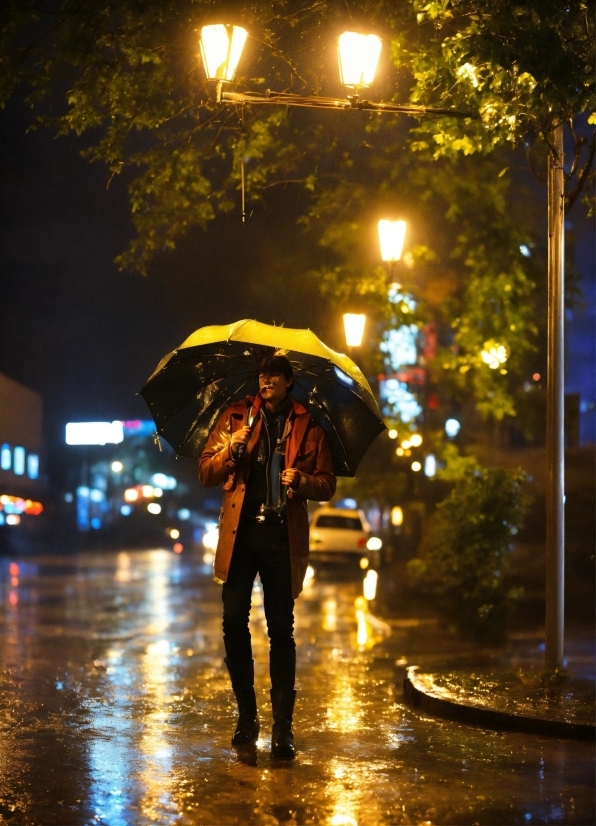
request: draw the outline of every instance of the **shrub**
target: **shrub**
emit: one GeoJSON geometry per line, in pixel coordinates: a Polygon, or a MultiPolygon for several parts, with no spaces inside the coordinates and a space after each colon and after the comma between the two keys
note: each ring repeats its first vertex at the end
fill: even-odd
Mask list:
{"type": "Polygon", "coordinates": [[[486,469],[477,465],[465,468],[447,498],[438,505],[428,550],[424,557],[411,560],[408,564],[408,572],[412,581],[437,598],[450,619],[463,633],[496,639],[504,634],[506,612],[512,601],[521,595],[520,589],[511,589],[504,581],[503,574],[508,564],[511,536],[519,530],[528,501],[524,493],[525,475],[521,470],[513,472],[500,469],[486,469]]]}

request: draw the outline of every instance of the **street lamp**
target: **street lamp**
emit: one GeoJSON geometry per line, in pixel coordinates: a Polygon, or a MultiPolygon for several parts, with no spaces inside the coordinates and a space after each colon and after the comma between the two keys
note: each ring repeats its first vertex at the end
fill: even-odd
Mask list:
{"type": "Polygon", "coordinates": [[[237,26],[221,24],[204,26],[201,31],[200,44],[200,49],[207,79],[229,82],[233,80],[243,49],[248,34],[246,30],[237,26]]]}
{"type": "Polygon", "coordinates": [[[345,313],[343,316],[346,343],[349,348],[358,347],[361,345],[366,321],[366,314],[361,314],[345,313]]]}
{"type": "Polygon", "coordinates": [[[370,87],[373,81],[381,51],[382,41],[378,36],[361,34],[353,32],[345,32],[338,38],[339,68],[341,85],[357,89],[370,87]]]}
{"type": "Polygon", "coordinates": [[[393,221],[384,219],[378,221],[378,228],[379,242],[382,261],[394,264],[401,259],[406,231],[406,222],[402,220],[393,221]]]}
{"type": "MultiPolygon", "coordinates": [[[[343,99],[314,95],[306,96],[268,90],[264,93],[247,91],[242,93],[223,91],[223,82],[232,80],[247,37],[247,30],[231,25],[218,24],[204,27],[201,31],[200,46],[207,78],[218,81],[217,90],[217,102],[237,105],[252,104],[266,104],[347,110],[351,109],[408,114],[460,117],[475,117],[474,113],[410,104],[392,104],[375,102],[360,98],[357,94],[343,99]]],[[[380,54],[382,43],[378,36],[346,32],[338,40],[340,77],[343,85],[357,89],[370,87],[373,79],[380,54]]]]}

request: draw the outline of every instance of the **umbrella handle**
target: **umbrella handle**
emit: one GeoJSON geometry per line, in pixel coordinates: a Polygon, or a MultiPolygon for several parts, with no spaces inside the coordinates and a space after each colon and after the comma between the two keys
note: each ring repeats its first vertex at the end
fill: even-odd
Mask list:
{"type": "MultiPolygon", "coordinates": [[[[250,415],[251,413],[252,403],[253,403],[251,398],[247,397],[245,401],[247,406],[246,419],[245,424],[251,427],[254,421],[254,417],[250,415]]],[[[238,447],[237,459],[240,460],[243,456],[247,445],[241,443],[238,447]]]]}

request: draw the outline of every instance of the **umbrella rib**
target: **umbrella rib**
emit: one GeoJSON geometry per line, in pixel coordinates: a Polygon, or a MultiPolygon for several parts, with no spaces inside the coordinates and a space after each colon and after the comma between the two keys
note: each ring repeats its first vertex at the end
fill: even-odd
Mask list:
{"type": "Polygon", "coordinates": [[[249,318],[235,323],[232,328],[227,339],[228,343],[231,340],[233,335],[246,324],[249,322],[249,318]]]}
{"type": "Polygon", "coordinates": [[[324,406],[319,399],[316,393],[306,391],[310,397],[312,395],[315,400],[319,403],[320,407],[324,412],[325,416],[327,420],[330,424],[333,430],[337,440],[341,448],[343,455],[343,460],[345,464],[349,467],[349,462],[347,452],[342,440],[333,421],[327,412],[324,406]]]}
{"type": "MultiPolygon", "coordinates": [[[[196,391],[194,391],[184,398],[168,416],[161,428],[156,427],[158,435],[163,435],[163,430],[168,423],[196,394],[196,391]]],[[[218,383],[218,379],[203,386],[203,390],[209,388],[218,383]]],[[[190,435],[190,431],[182,444],[184,446],[190,435]]],[[[192,426],[193,428],[196,424],[196,419],[192,426]]],[[[241,386],[247,383],[245,380],[241,386]]],[[[224,381],[221,378],[219,381],[224,381]]]]}
{"type": "MultiPolygon", "coordinates": [[[[195,389],[181,401],[178,405],[170,414],[167,418],[166,423],[179,412],[179,411],[196,393],[196,389],[195,389]]],[[[226,378],[225,376],[220,379],[216,379],[202,386],[203,390],[215,385],[219,382],[226,378]]],[[[242,363],[239,357],[233,356],[226,354],[218,354],[218,357],[222,357],[242,363]]],[[[157,428],[157,433],[162,434],[162,429],[157,428]]],[[[244,384],[247,383],[245,379],[244,384]]]]}
{"type": "MultiPolygon", "coordinates": [[[[184,447],[190,438],[196,427],[199,419],[203,411],[197,416],[194,420],[183,441],[180,446],[180,450],[184,447]]],[[[233,393],[229,393],[225,403],[225,407],[222,405],[220,406],[225,408],[228,407],[233,398],[247,385],[247,381],[245,379],[240,386],[236,388],[233,393]]]]}
{"type": "MultiPolygon", "coordinates": [[[[353,389],[347,385],[327,376],[319,374],[310,369],[306,369],[301,371],[303,375],[305,374],[327,382],[343,388],[357,397],[361,401],[365,403],[363,397],[360,395],[353,389]]],[[[354,380],[352,380],[354,384],[363,389],[365,389],[354,380]]]]}

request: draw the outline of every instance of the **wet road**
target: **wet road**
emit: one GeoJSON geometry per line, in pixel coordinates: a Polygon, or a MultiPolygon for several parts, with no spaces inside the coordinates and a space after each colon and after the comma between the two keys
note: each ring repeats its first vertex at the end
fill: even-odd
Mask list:
{"type": "Polygon", "coordinates": [[[269,723],[266,640],[261,606],[254,606],[252,623],[263,737],[254,758],[236,755],[229,744],[235,712],[223,664],[219,591],[199,557],[152,551],[1,561],[0,822],[14,824],[207,824],[328,824],[332,826],[379,826],[383,824],[479,824],[594,823],[593,744],[514,734],[500,734],[425,717],[401,704],[400,665],[442,655],[439,629],[411,617],[393,621],[390,627],[355,614],[355,599],[361,592],[361,582],[316,578],[297,602],[298,698],[295,725],[298,753],[293,764],[271,762],[268,753],[269,723]]]}

